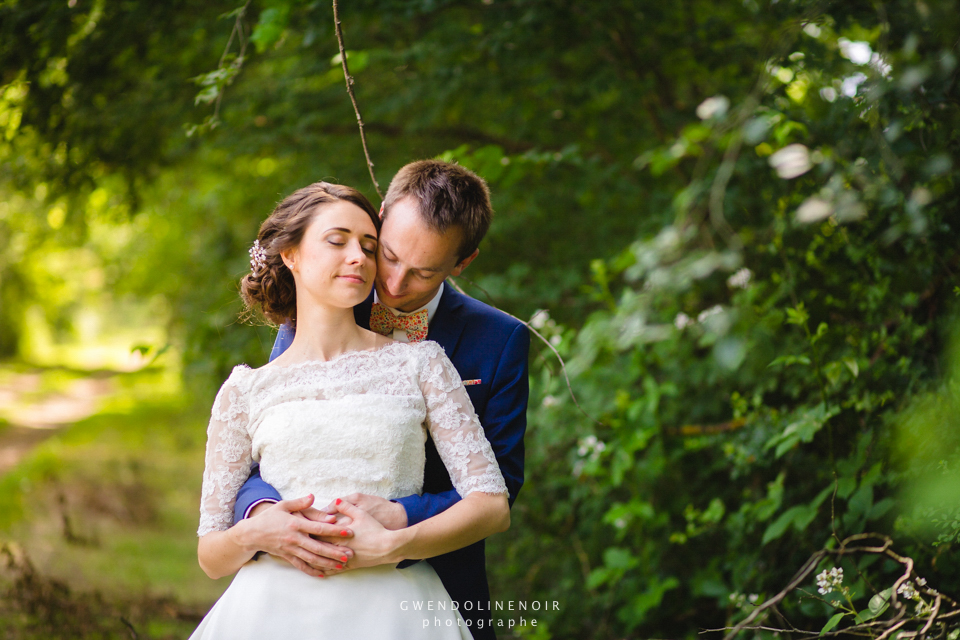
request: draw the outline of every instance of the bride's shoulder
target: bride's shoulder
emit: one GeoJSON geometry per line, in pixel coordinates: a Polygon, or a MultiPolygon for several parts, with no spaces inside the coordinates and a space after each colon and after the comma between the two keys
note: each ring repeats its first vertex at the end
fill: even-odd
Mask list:
{"type": "Polygon", "coordinates": [[[412,363],[422,366],[443,356],[445,351],[437,342],[424,340],[419,342],[410,343],[399,341],[392,341],[373,353],[382,354],[387,361],[392,361],[412,363]]]}
{"type": "Polygon", "coordinates": [[[228,377],[224,382],[221,389],[231,388],[235,388],[239,390],[244,390],[248,387],[253,376],[259,369],[253,369],[249,366],[245,364],[239,364],[234,367],[228,377]]]}
{"type": "Polygon", "coordinates": [[[455,371],[452,363],[446,354],[442,346],[436,342],[432,341],[424,341],[411,344],[413,357],[417,362],[422,370],[434,371],[439,364],[443,369],[455,371]]]}
{"type": "Polygon", "coordinates": [[[417,343],[412,343],[411,346],[416,349],[421,356],[427,359],[433,359],[445,354],[443,347],[437,342],[429,340],[425,340],[417,343]]]}

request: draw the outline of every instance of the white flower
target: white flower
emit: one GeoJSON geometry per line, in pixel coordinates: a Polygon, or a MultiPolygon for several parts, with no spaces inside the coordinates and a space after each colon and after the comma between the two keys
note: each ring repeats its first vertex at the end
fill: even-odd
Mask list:
{"type": "Polygon", "coordinates": [[[674,325],[678,330],[682,330],[693,323],[690,317],[685,314],[681,312],[676,317],[674,321],[674,325]]]}
{"type": "Polygon", "coordinates": [[[902,595],[907,599],[912,599],[917,598],[918,594],[912,582],[908,581],[900,586],[897,591],[898,595],[902,595]]]}
{"type": "Polygon", "coordinates": [[[746,289],[752,278],[752,273],[749,269],[744,267],[739,270],[727,279],[727,284],[732,288],[739,288],[746,289]]]}
{"type": "Polygon", "coordinates": [[[857,95],[859,85],[866,81],[868,77],[864,74],[859,72],[843,79],[841,86],[841,93],[846,96],[852,98],[857,95]]]}
{"type": "Polygon", "coordinates": [[[543,329],[546,325],[550,317],[548,311],[544,309],[536,311],[528,323],[534,328],[538,330],[543,329]]]}
{"type": "Polygon", "coordinates": [[[787,146],[774,153],[769,157],[768,161],[771,167],[775,169],[779,177],[786,179],[792,179],[804,174],[812,168],[809,149],[803,144],[796,143],[787,146]]]}
{"type": "Polygon", "coordinates": [[[924,578],[920,577],[918,577],[915,581],[917,586],[926,586],[927,582],[924,578]]]}
{"type": "Polygon", "coordinates": [[[706,120],[715,117],[722,117],[727,111],[729,107],[729,100],[724,96],[720,95],[709,98],[703,101],[696,109],[696,115],[702,120],[706,120]]]}
{"type": "Polygon", "coordinates": [[[845,38],[839,38],[838,42],[840,49],[841,55],[856,64],[861,65],[868,64],[872,60],[873,52],[868,42],[862,41],[851,41],[845,38]]]}
{"type": "Polygon", "coordinates": [[[555,406],[559,404],[559,400],[554,396],[548,395],[543,398],[542,403],[542,407],[549,408],[555,406]]]}
{"type": "Polygon", "coordinates": [[[817,222],[826,218],[833,214],[834,208],[832,204],[826,200],[816,196],[812,196],[803,202],[797,210],[795,216],[796,221],[801,224],[817,222]]]}
{"type": "Polygon", "coordinates": [[[723,312],[723,308],[719,305],[716,305],[703,311],[697,316],[697,322],[701,323],[712,316],[717,315],[723,312]]]}
{"type": "Polygon", "coordinates": [[[584,457],[590,455],[593,460],[598,459],[600,454],[605,450],[606,446],[604,442],[599,440],[595,435],[590,435],[580,440],[577,452],[579,456],[584,457]]]}
{"type": "Polygon", "coordinates": [[[843,579],[843,569],[834,567],[829,570],[825,570],[818,574],[816,578],[817,584],[819,588],[818,590],[821,595],[825,595],[841,587],[843,579]]]}
{"type": "Polygon", "coordinates": [[[880,73],[884,77],[889,77],[893,67],[877,53],[873,53],[869,64],[880,73]]]}

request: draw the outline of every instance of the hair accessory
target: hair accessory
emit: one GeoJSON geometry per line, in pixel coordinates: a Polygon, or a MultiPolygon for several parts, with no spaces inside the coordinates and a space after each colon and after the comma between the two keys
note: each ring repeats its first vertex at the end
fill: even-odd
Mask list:
{"type": "Polygon", "coordinates": [[[266,255],[265,251],[258,241],[260,240],[255,240],[254,245],[249,249],[249,254],[251,258],[250,263],[252,271],[255,273],[266,266],[266,255]]]}

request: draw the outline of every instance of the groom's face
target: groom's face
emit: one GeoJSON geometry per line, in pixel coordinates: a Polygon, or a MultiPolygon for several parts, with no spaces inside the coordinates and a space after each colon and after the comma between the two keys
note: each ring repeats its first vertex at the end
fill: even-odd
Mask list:
{"type": "Polygon", "coordinates": [[[423,220],[413,199],[408,197],[395,202],[385,214],[379,238],[377,269],[375,284],[379,298],[386,306],[403,311],[413,311],[425,305],[432,299],[447,275],[457,276],[477,255],[477,251],[463,260],[457,260],[462,234],[460,228],[452,228],[441,234],[430,228],[423,220]]]}

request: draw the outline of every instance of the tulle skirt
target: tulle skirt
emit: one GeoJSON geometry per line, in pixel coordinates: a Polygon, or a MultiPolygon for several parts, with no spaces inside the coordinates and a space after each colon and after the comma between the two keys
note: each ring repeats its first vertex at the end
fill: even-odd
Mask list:
{"type": "Polygon", "coordinates": [[[251,561],[242,567],[226,591],[203,620],[190,640],[298,639],[375,640],[473,640],[470,632],[433,568],[425,561],[401,570],[389,565],[347,571],[327,578],[312,578],[283,561],[263,554],[258,561],[251,561]]]}

